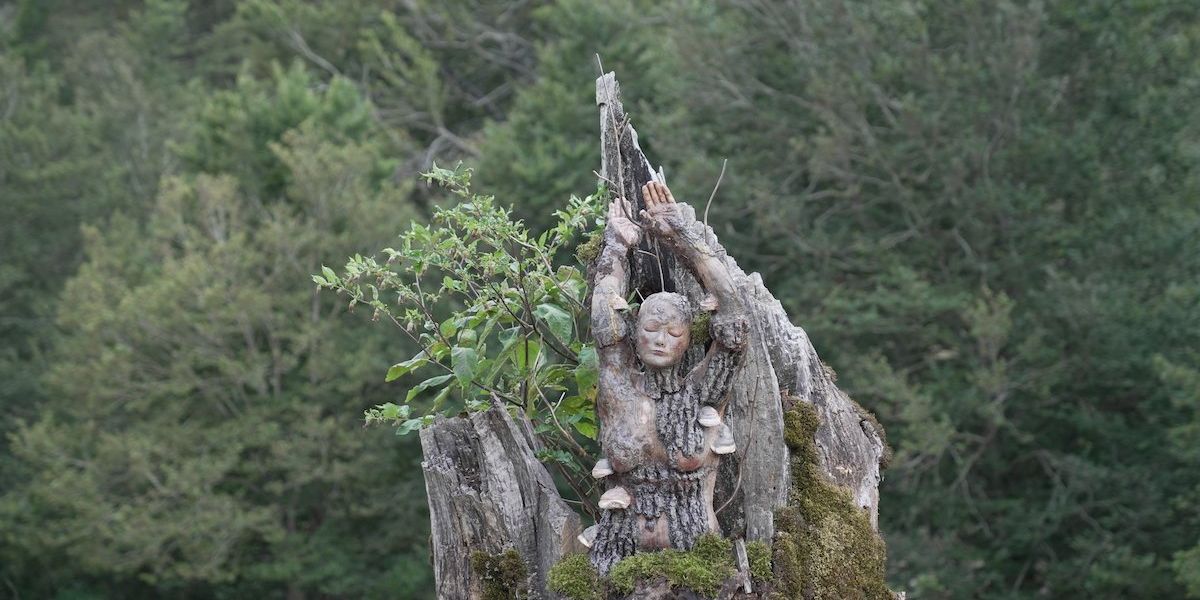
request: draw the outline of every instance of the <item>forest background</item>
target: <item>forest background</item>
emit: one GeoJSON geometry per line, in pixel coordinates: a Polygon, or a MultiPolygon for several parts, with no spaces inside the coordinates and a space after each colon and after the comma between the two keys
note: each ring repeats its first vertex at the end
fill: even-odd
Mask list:
{"type": "Polygon", "coordinates": [[[598,148],[593,90],[597,53],[618,76],[647,154],[663,164],[677,196],[701,204],[729,159],[709,221],[746,270],[758,270],[855,399],[879,415],[895,451],[879,503],[892,584],[915,598],[1200,598],[1200,95],[1200,4],[1165,0],[1028,2],[1003,0],[641,1],[213,0],[23,0],[0,4],[0,595],[16,598],[428,598],[432,576],[419,447],[414,437],[362,426],[363,409],[401,396],[415,381],[383,382],[389,365],[413,354],[411,343],[313,285],[310,274],[383,246],[446,199],[416,178],[436,162],[474,167],[474,184],[541,230],[571,195],[595,190],[598,148]]]}

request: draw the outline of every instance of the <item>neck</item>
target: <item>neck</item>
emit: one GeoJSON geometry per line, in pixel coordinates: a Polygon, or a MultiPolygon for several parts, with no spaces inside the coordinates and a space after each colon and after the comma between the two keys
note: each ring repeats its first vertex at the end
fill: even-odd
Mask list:
{"type": "Polygon", "coordinates": [[[679,364],[661,368],[645,367],[645,383],[647,392],[652,396],[658,398],[665,394],[678,392],[682,386],[682,379],[679,374],[679,364]]]}

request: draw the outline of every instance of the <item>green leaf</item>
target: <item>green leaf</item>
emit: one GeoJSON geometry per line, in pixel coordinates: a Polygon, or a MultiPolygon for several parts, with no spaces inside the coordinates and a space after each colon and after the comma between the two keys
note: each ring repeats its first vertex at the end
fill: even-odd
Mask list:
{"type": "Polygon", "coordinates": [[[408,373],[424,365],[427,361],[424,351],[423,352],[405,361],[396,364],[390,367],[385,378],[385,382],[391,382],[408,373]]]}
{"type": "Polygon", "coordinates": [[[541,344],[534,340],[528,340],[523,344],[518,342],[514,347],[514,361],[519,370],[523,371],[527,368],[537,364],[539,355],[541,351],[541,344]]]}
{"type": "MultiPolygon", "coordinates": [[[[433,401],[431,412],[435,412],[441,409],[450,394],[452,388],[448,386],[442,388],[433,401]]],[[[406,409],[409,406],[405,405],[406,409]]]]}
{"type": "Polygon", "coordinates": [[[453,378],[453,373],[430,378],[421,382],[416,386],[408,391],[405,402],[409,402],[420,393],[431,387],[440,385],[453,378]]]}
{"type": "Polygon", "coordinates": [[[501,329],[497,336],[501,342],[501,353],[507,350],[519,339],[520,327],[518,326],[501,329]]]}
{"type": "Polygon", "coordinates": [[[394,420],[402,417],[407,417],[410,409],[409,405],[399,405],[389,402],[378,406],[379,411],[379,418],[387,420],[394,420]]]}
{"type": "Polygon", "coordinates": [[[566,465],[572,464],[572,456],[567,451],[555,449],[542,449],[535,453],[536,457],[543,462],[554,462],[566,465]]]}
{"type": "Polygon", "coordinates": [[[451,365],[455,375],[461,385],[465,388],[469,385],[474,376],[478,361],[478,355],[474,348],[461,346],[457,346],[451,349],[451,365]]]}
{"type": "Polygon", "coordinates": [[[396,434],[398,436],[402,436],[417,430],[433,422],[435,415],[427,415],[422,417],[407,420],[397,429],[396,434]]]}
{"type": "Polygon", "coordinates": [[[578,390],[581,394],[585,390],[597,384],[599,367],[598,362],[598,356],[594,346],[586,345],[579,352],[579,363],[575,370],[575,378],[578,390]]]}
{"type": "Polygon", "coordinates": [[[457,318],[451,317],[443,321],[440,326],[440,333],[445,339],[449,339],[453,338],[457,330],[457,318]]]}
{"type": "Polygon", "coordinates": [[[567,345],[572,341],[574,321],[571,315],[558,306],[551,304],[539,304],[533,311],[534,316],[544,322],[550,331],[557,339],[567,345]]]}
{"type": "Polygon", "coordinates": [[[586,419],[581,419],[573,424],[574,428],[582,435],[590,439],[595,440],[597,435],[597,429],[595,423],[586,419]]]}

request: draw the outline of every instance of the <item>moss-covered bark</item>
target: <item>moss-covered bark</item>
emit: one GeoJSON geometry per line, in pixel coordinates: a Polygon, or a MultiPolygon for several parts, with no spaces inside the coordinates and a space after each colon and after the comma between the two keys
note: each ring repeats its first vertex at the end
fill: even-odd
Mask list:
{"type": "Polygon", "coordinates": [[[736,572],[732,551],[732,541],[708,534],[700,539],[690,551],[669,550],[640,553],[624,558],[614,566],[607,578],[601,578],[588,561],[585,553],[566,557],[550,570],[549,589],[570,600],[601,600],[611,593],[622,598],[634,592],[639,583],[665,579],[672,588],[690,590],[709,598],[715,597],[720,589],[736,572]]]}
{"type": "Polygon", "coordinates": [[[814,436],[820,421],[815,408],[803,402],[798,402],[785,413],[785,438],[791,453],[792,485],[788,505],[775,512],[777,530],[773,552],[778,597],[788,599],[819,600],[846,600],[851,599],[890,600],[895,596],[885,582],[885,544],[871,526],[866,514],[854,504],[848,492],[829,482],[820,470],[814,436]]]}
{"type": "MultiPolygon", "coordinates": [[[[753,596],[781,600],[892,600],[895,596],[885,581],[886,552],[884,542],[870,524],[867,514],[854,503],[848,491],[830,482],[820,467],[814,436],[820,421],[815,407],[799,401],[784,413],[785,437],[790,453],[792,485],[787,506],[775,512],[776,536],[771,546],[755,541],[746,546],[756,590],[753,596]]],[[[640,583],[665,578],[672,587],[691,590],[712,598],[735,573],[730,541],[708,535],[689,553],[672,550],[637,554],[620,561],[606,578],[601,578],[583,554],[567,557],[550,571],[550,589],[571,600],[602,600],[609,597],[627,597],[640,583]]]]}
{"type": "Polygon", "coordinates": [[[529,598],[528,568],[516,550],[509,549],[501,553],[495,555],[480,551],[474,552],[471,557],[471,568],[480,576],[482,583],[482,600],[524,600],[529,598]]]}

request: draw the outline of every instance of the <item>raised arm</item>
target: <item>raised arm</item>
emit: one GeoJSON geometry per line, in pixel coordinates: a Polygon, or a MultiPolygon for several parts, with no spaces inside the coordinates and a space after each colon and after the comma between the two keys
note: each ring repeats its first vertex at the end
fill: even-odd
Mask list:
{"type": "Polygon", "coordinates": [[[604,235],[603,248],[596,264],[597,272],[591,307],[592,332],[597,344],[597,349],[602,366],[617,359],[624,344],[618,344],[627,334],[627,326],[624,316],[617,311],[628,307],[625,298],[627,289],[628,257],[630,248],[637,245],[641,238],[641,229],[629,219],[629,215],[632,210],[627,200],[614,199],[609,206],[604,235]]]}
{"type": "Polygon", "coordinates": [[[703,235],[703,228],[692,218],[685,216],[664,184],[650,181],[642,190],[647,206],[642,215],[672,248],[678,257],[689,264],[709,295],[700,308],[714,311],[710,319],[709,331],[714,343],[703,358],[687,375],[687,385],[696,391],[700,404],[723,409],[725,396],[749,339],[749,323],[747,313],[741,298],[734,287],[731,275],[717,250],[710,246],[703,235]]]}
{"type": "Polygon", "coordinates": [[[701,306],[727,318],[744,318],[745,314],[741,298],[734,288],[731,276],[717,251],[707,243],[695,219],[686,217],[666,185],[652,181],[643,186],[643,194],[647,207],[642,212],[643,219],[652,224],[654,231],[670,244],[675,253],[690,266],[709,295],[708,302],[715,301],[716,305],[701,306]]]}

